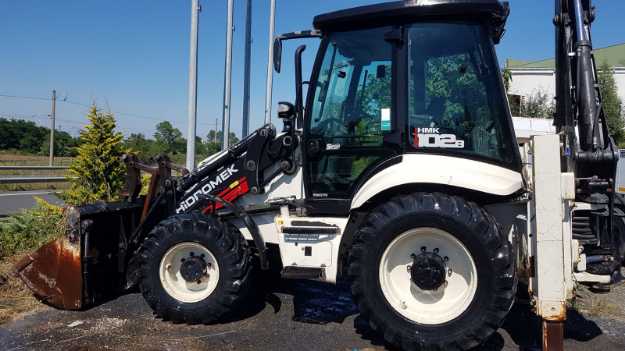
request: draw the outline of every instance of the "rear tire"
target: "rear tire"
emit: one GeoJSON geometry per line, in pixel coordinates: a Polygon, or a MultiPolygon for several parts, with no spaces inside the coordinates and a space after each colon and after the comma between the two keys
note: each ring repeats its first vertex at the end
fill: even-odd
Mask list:
{"type": "Polygon", "coordinates": [[[466,350],[481,344],[500,327],[513,304],[516,292],[516,279],[512,246],[500,231],[493,217],[475,204],[458,197],[435,193],[417,193],[394,198],[373,210],[360,230],[356,233],[349,259],[349,274],[353,280],[352,290],[363,317],[368,320],[372,329],[383,335],[386,341],[405,350],[466,350]],[[422,269],[423,257],[430,257],[434,263],[422,269]],[[447,274],[437,276],[437,267],[447,274]],[[438,284],[429,278],[438,277],[438,284]],[[414,274],[411,268],[416,265],[417,269],[414,274]]]}
{"type": "Polygon", "coordinates": [[[198,324],[207,324],[217,322],[236,312],[250,292],[250,274],[253,264],[244,239],[239,232],[214,218],[195,213],[174,216],[162,222],[153,229],[145,241],[140,252],[140,290],[157,317],[177,323],[198,324]]]}

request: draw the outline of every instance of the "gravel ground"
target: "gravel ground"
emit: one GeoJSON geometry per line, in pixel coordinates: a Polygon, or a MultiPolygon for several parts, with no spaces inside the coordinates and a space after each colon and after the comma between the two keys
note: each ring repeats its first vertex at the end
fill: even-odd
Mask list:
{"type": "MultiPolygon", "coordinates": [[[[0,349],[7,351],[28,350],[65,351],[126,350],[140,351],[191,350],[347,350],[386,350],[385,344],[379,338],[375,337],[359,317],[346,287],[336,287],[310,282],[290,281],[266,296],[263,303],[250,310],[248,315],[231,323],[209,326],[189,326],[167,323],[154,319],[150,310],[139,294],[130,294],[83,312],[58,311],[48,308],[22,317],[0,327],[0,349]]],[[[608,294],[592,296],[582,288],[576,307],[581,313],[570,311],[566,327],[565,350],[587,350],[591,348],[603,351],[625,350],[625,311],[622,306],[625,299],[625,285],[621,285],[608,294]]],[[[526,307],[516,305],[504,326],[479,350],[534,350],[536,335],[532,326],[534,321],[526,307]]]]}

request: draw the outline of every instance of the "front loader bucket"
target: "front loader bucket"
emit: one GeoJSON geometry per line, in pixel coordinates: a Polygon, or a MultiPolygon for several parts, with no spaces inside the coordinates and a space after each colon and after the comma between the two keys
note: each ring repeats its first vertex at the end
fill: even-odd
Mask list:
{"type": "Polygon", "coordinates": [[[33,292],[36,296],[46,303],[59,308],[71,310],[81,309],[83,305],[83,285],[80,249],[79,243],[72,243],[66,238],[61,238],[45,245],[16,264],[15,269],[16,273],[33,292]]]}
{"type": "Polygon", "coordinates": [[[64,236],[45,245],[16,264],[14,268],[16,275],[20,277],[39,299],[48,304],[61,309],[74,310],[83,309],[118,294],[124,287],[128,240],[141,221],[142,204],[122,202],[120,203],[101,203],[79,207],[70,207],[66,209],[66,219],[64,236]]]}

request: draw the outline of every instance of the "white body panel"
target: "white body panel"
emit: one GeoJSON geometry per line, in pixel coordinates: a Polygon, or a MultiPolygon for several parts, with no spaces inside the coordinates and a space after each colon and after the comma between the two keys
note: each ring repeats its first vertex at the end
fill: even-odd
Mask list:
{"type": "Polygon", "coordinates": [[[355,209],[360,207],[368,200],[387,189],[406,184],[434,184],[445,185],[473,190],[494,195],[511,195],[523,188],[523,180],[520,173],[505,168],[482,162],[456,157],[426,154],[405,154],[401,163],[387,168],[376,174],[361,187],[352,200],[351,208],[355,209]]]}
{"type": "Polygon", "coordinates": [[[279,241],[281,259],[284,267],[322,268],[324,272],[322,279],[327,282],[334,283],[337,281],[339,257],[339,250],[344,231],[348,222],[348,218],[329,217],[293,217],[285,206],[281,211],[280,216],[276,217],[276,227],[279,232],[279,241]],[[306,235],[312,239],[298,241],[290,240],[286,240],[286,235],[282,233],[282,228],[287,227],[293,227],[293,221],[297,221],[302,222],[308,222],[310,223],[319,222],[335,226],[338,228],[337,234],[322,234],[313,239],[314,236],[306,235]],[[307,246],[309,251],[309,255],[305,254],[307,246]]]}
{"type": "MultiPolygon", "coordinates": [[[[304,197],[303,179],[302,181],[303,173],[301,168],[293,175],[283,175],[275,178],[266,186],[264,194],[248,194],[240,199],[237,203],[242,206],[253,204],[262,204],[269,203],[275,200],[286,198],[295,199],[300,199],[304,197]]],[[[257,224],[265,242],[275,244],[280,243],[279,233],[275,224],[275,217],[279,214],[277,211],[274,213],[267,213],[253,216],[254,220],[257,224]]],[[[234,220],[233,223],[241,232],[244,236],[246,240],[252,240],[251,235],[242,220],[234,220]]]]}
{"type": "Polygon", "coordinates": [[[566,315],[566,301],[572,297],[573,281],[572,236],[570,215],[573,202],[569,195],[574,194],[574,185],[573,178],[560,170],[560,141],[558,135],[534,136],[532,140],[533,150],[533,199],[531,203],[534,220],[532,224],[531,249],[535,264],[535,276],[530,281],[530,289],[534,294],[537,314],[546,320],[563,320],[566,315]]]}

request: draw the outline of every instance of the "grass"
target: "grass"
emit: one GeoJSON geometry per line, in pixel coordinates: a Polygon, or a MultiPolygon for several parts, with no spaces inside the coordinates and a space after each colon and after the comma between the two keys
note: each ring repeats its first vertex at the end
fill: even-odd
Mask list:
{"type": "Polygon", "coordinates": [[[64,219],[62,209],[58,207],[48,204],[43,200],[37,198],[37,205],[32,209],[25,210],[21,213],[7,218],[0,219],[0,324],[7,322],[19,314],[35,309],[39,304],[26,286],[17,278],[12,275],[12,266],[28,252],[32,251],[62,235],[64,219]]]}
{"type": "Polygon", "coordinates": [[[63,210],[59,207],[46,203],[43,199],[36,198],[37,203],[35,207],[31,209],[24,210],[20,213],[9,217],[0,219],[0,259],[24,252],[31,251],[52,240],[59,237],[63,234],[64,230],[63,210]]]}
{"type": "MultiPolygon", "coordinates": [[[[22,154],[14,152],[0,151],[0,166],[47,166],[49,163],[49,158],[45,156],[22,154]]],[[[48,190],[66,189],[69,183],[63,182],[53,182],[51,183],[8,184],[0,184],[0,191],[48,190]]],[[[31,170],[24,170],[10,171],[0,170],[0,177],[21,176],[65,176],[66,170],[47,170],[43,171],[31,170]]],[[[56,157],[54,161],[54,166],[69,166],[74,159],[70,157],[56,157]]]]}
{"type": "Polygon", "coordinates": [[[0,325],[10,321],[18,315],[35,310],[43,306],[32,294],[22,281],[12,275],[12,266],[25,255],[21,255],[17,255],[0,260],[0,325]]]}

